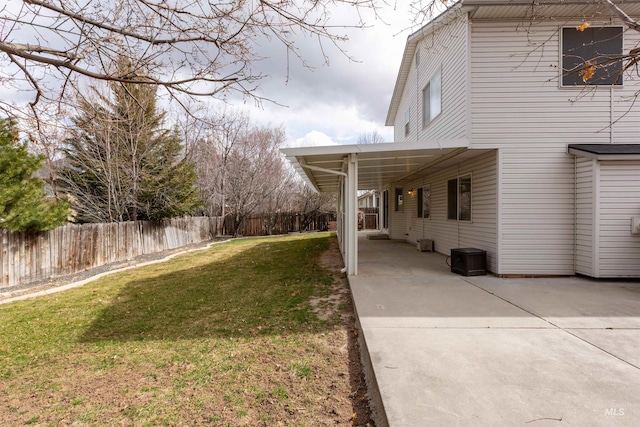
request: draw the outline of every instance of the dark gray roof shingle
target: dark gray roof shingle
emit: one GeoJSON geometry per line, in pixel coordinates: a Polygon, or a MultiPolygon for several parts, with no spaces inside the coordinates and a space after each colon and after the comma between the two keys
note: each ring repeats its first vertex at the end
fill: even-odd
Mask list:
{"type": "Polygon", "coordinates": [[[569,144],[568,148],[598,155],[640,155],[640,144],[569,144]]]}

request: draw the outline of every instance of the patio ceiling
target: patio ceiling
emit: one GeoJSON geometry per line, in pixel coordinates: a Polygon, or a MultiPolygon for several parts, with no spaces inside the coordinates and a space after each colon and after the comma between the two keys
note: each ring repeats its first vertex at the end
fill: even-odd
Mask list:
{"type": "Polygon", "coordinates": [[[341,174],[346,172],[345,160],[349,154],[357,153],[358,165],[358,190],[378,189],[391,182],[398,183],[417,176],[428,169],[431,173],[436,168],[444,167],[453,161],[457,161],[480,154],[485,150],[467,150],[469,144],[467,140],[456,140],[454,141],[436,141],[417,143],[391,143],[329,146],[321,147],[287,148],[282,150],[297,171],[312,187],[321,192],[338,192],[341,174]]]}

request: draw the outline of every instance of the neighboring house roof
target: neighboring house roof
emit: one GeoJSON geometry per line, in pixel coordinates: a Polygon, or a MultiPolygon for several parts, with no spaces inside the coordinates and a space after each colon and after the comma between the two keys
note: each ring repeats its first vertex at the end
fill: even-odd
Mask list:
{"type": "Polygon", "coordinates": [[[360,200],[365,199],[369,197],[374,196],[376,191],[374,190],[369,190],[358,196],[358,200],[360,200]]]}
{"type": "MultiPolygon", "coordinates": [[[[472,19],[502,19],[506,20],[521,19],[531,20],[534,16],[536,20],[551,18],[557,21],[559,26],[563,26],[562,19],[592,19],[600,22],[616,15],[614,11],[600,0],[538,0],[534,2],[530,0],[459,0],[440,15],[412,34],[408,37],[385,123],[388,126],[394,126],[398,110],[418,43],[426,36],[432,33],[449,21],[462,15],[468,13],[472,19]]],[[[630,16],[640,16],[640,0],[624,0],[616,3],[630,16]]],[[[622,25],[618,19],[618,25],[622,25]]]]}
{"type": "Polygon", "coordinates": [[[623,160],[640,159],[640,144],[568,144],[568,153],[580,156],[594,158],[601,160],[623,160]]]}

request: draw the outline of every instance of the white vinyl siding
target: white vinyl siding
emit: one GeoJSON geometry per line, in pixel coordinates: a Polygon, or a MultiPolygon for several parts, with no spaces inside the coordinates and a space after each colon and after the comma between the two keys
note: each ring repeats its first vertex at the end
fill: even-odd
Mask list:
{"type": "MultiPolygon", "coordinates": [[[[640,78],[636,74],[625,75],[625,87],[560,88],[558,65],[560,60],[559,45],[559,23],[538,23],[532,28],[525,28],[514,22],[473,22],[471,38],[471,84],[472,148],[494,148],[519,144],[538,146],[549,144],[561,146],[571,143],[610,143],[613,137],[615,143],[637,143],[637,124],[640,120],[640,108],[632,107],[640,78]]],[[[640,41],[640,33],[628,30],[625,34],[625,51],[637,46],[640,41]]]]}
{"type": "MultiPolygon", "coordinates": [[[[637,124],[640,120],[640,108],[630,108],[632,95],[638,89],[627,76],[624,87],[581,88],[559,88],[559,23],[536,23],[532,28],[519,26],[516,22],[490,22],[484,21],[471,24],[471,148],[497,148],[501,150],[501,250],[502,254],[499,275],[571,275],[575,273],[576,261],[575,175],[574,158],[565,152],[569,143],[637,143],[637,124]],[[620,121],[612,125],[612,118],[620,121]]],[[[630,31],[625,34],[625,46],[635,46],[640,34],[630,31]]]]}
{"type": "Polygon", "coordinates": [[[487,262],[489,271],[496,271],[497,261],[497,152],[491,152],[410,182],[405,188],[409,189],[430,186],[431,190],[431,218],[418,218],[415,214],[417,207],[417,192],[408,198],[405,212],[407,224],[408,242],[415,243],[419,239],[426,238],[434,240],[436,251],[449,256],[451,248],[474,247],[487,251],[487,262]],[[447,220],[447,180],[468,174],[472,175],[472,221],[453,221],[447,220]]]}
{"type": "Polygon", "coordinates": [[[501,192],[502,244],[502,269],[498,274],[539,275],[574,275],[574,158],[566,153],[566,147],[558,146],[548,146],[538,153],[525,145],[520,147],[502,149],[502,188],[501,192]]]}
{"type": "Polygon", "coordinates": [[[594,229],[598,217],[595,209],[597,205],[594,201],[596,193],[596,188],[594,178],[596,174],[596,161],[592,159],[581,157],[576,157],[576,243],[575,241],[576,252],[575,273],[591,276],[597,276],[595,259],[597,255],[593,253],[597,248],[597,243],[595,240],[597,234],[594,229]]]}
{"type": "Polygon", "coordinates": [[[396,197],[396,188],[403,188],[399,185],[394,185],[393,182],[389,188],[389,235],[390,239],[403,240],[407,238],[406,233],[407,226],[405,216],[413,213],[412,208],[408,206],[411,197],[407,196],[408,187],[403,189],[403,205],[400,211],[395,211],[396,197]]]}
{"type": "Polygon", "coordinates": [[[601,161],[600,165],[600,187],[599,191],[600,211],[598,228],[599,238],[599,277],[640,277],[640,236],[631,234],[631,217],[640,215],[640,161],[601,161]]]}
{"type": "Polygon", "coordinates": [[[461,16],[441,28],[445,31],[435,31],[435,40],[433,34],[428,35],[419,43],[417,48],[421,53],[420,64],[417,68],[413,60],[394,122],[394,141],[425,141],[441,139],[458,139],[467,137],[466,132],[467,56],[467,25],[465,16],[461,16]],[[424,128],[422,121],[423,102],[422,97],[422,91],[441,66],[441,116],[424,128]],[[410,130],[409,135],[405,136],[404,113],[410,110],[410,130]]]}

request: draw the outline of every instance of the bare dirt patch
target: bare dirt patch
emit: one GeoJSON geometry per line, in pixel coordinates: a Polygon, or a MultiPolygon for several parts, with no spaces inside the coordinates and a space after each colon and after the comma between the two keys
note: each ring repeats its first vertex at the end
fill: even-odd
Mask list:
{"type": "Polygon", "coordinates": [[[344,273],[340,273],[344,263],[339,250],[337,239],[333,239],[330,248],[322,254],[321,263],[322,267],[332,272],[334,276],[334,284],[333,291],[329,297],[322,299],[316,299],[311,302],[320,318],[328,318],[342,306],[343,327],[347,335],[348,361],[351,391],[350,395],[352,402],[354,415],[353,426],[374,426],[371,414],[367,389],[361,358],[360,347],[358,341],[358,333],[352,299],[347,279],[344,273]]]}

